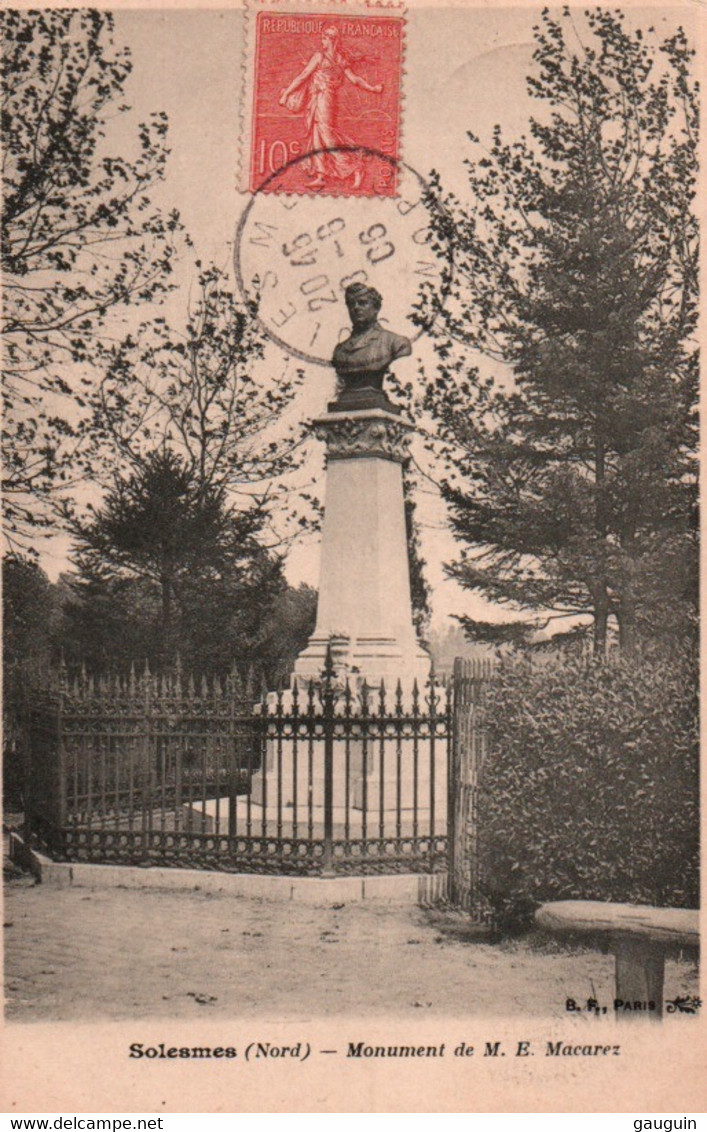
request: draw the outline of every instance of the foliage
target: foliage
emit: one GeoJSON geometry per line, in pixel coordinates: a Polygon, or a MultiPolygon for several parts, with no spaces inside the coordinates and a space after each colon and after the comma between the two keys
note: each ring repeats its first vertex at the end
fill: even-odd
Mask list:
{"type": "Polygon", "coordinates": [[[79,550],[76,557],[89,588],[102,587],[114,599],[126,594],[125,579],[140,579],[149,586],[141,592],[159,596],[158,639],[158,662],[163,666],[175,662],[181,621],[183,630],[188,621],[195,627],[190,637],[223,618],[227,604],[239,599],[262,610],[262,603],[282,584],[280,560],[270,558],[256,540],[265,518],[257,508],[238,512],[224,504],[223,492],[194,481],[191,470],[171,451],[162,449],[146,455],[143,462],[128,477],[117,477],[100,510],[93,510],[91,520],[73,522],[79,550]]]}
{"type": "MultiPolygon", "coordinates": [[[[173,619],[174,648],[183,672],[199,677],[225,676],[236,666],[243,680],[252,672],[257,681],[264,680],[268,688],[274,688],[290,673],[295,658],[312,632],[317,595],[307,587],[287,587],[275,562],[260,549],[258,558],[240,573],[229,578],[194,583],[194,592],[181,591],[173,619]]],[[[78,575],[64,575],[66,594],[62,606],[61,648],[70,672],[85,670],[91,674],[128,673],[134,664],[139,673],[146,661],[154,673],[162,664],[161,609],[160,596],[155,585],[144,579],[95,575],[85,570],[78,575]]]]}
{"type": "MultiPolygon", "coordinates": [[[[409,457],[403,465],[403,494],[413,619],[417,634],[422,641],[426,641],[430,632],[431,609],[430,604],[431,590],[425,574],[426,561],[422,556],[419,521],[417,517],[417,496],[420,480],[419,468],[413,458],[409,457]]],[[[385,376],[394,402],[413,419],[419,415],[413,384],[401,381],[393,371],[385,376]]]]}
{"type": "MultiPolygon", "coordinates": [[[[161,601],[159,588],[152,579],[87,566],[78,574],[64,573],[54,586],[34,562],[9,554],[3,561],[3,604],[5,631],[3,643],[4,731],[8,775],[19,736],[24,691],[46,684],[50,670],[62,658],[73,675],[85,669],[89,675],[140,672],[146,661],[154,673],[162,663],[161,601]]],[[[239,570],[221,578],[214,576],[185,581],[174,612],[174,644],[184,673],[198,677],[227,676],[235,665],[244,681],[250,673],[273,689],[289,676],[296,656],[304,648],[315,625],[316,591],[305,585],[291,587],[283,579],[279,562],[255,544],[239,570]]]]}
{"type": "Polygon", "coordinates": [[[53,657],[53,635],[58,617],[56,596],[46,574],[32,561],[20,555],[9,554],[2,561],[3,605],[3,723],[4,791],[8,804],[21,804],[22,786],[22,719],[26,693],[40,683],[53,657]]]}
{"type": "Polygon", "coordinates": [[[241,496],[241,506],[248,509],[255,497],[262,505],[272,503],[273,483],[291,469],[295,461],[295,439],[281,424],[279,437],[275,432],[301,381],[301,374],[285,375],[276,383],[263,365],[265,346],[255,303],[237,300],[224,273],[214,266],[204,269],[198,261],[198,297],[187,312],[183,325],[170,325],[163,317],[152,318],[134,335],[125,336],[114,349],[94,407],[93,430],[107,442],[107,451],[117,451],[131,466],[142,464],[159,442],[176,455],[199,488],[241,496]]]}
{"type": "Polygon", "coordinates": [[[244,679],[251,670],[262,678],[279,659],[279,642],[274,646],[268,638],[273,606],[286,588],[281,559],[266,551],[253,539],[240,547],[240,558],[225,569],[207,575],[192,573],[179,590],[181,651],[189,668],[194,672],[226,674],[236,664],[244,679]]]}
{"type": "Polygon", "coordinates": [[[697,907],[699,888],[698,700],[695,657],[684,654],[667,659],[651,656],[600,664],[578,656],[503,664],[487,688],[488,749],[481,768],[478,819],[481,871],[485,890],[498,907],[529,900],[589,899],[686,907],[697,907]]]}
{"type": "Polygon", "coordinates": [[[419,525],[416,518],[416,507],[411,484],[409,469],[405,468],[403,481],[404,493],[404,507],[408,554],[413,621],[419,638],[426,639],[429,627],[431,613],[430,606],[430,589],[425,576],[425,561],[421,554],[419,531],[419,525]]]}
{"type": "MultiPolygon", "coordinates": [[[[596,8],[578,26],[568,8],[557,19],[545,10],[536,31],[535,70],[528,82],[539,116],[530,120],[530,137],[509,144],[496,126],[488,152],[470,135],[476,153],[467,162],[468,200],[459,200],[433,175],[429,201],[437,248],[454,247],[455,277],[444,305],[430,290],[420,318],[434,316],[440,369],[428,386],[425,405],[436,419],[435,450],[447,466],[443,487],[456,535],[466,550],[451,571],[462,584],[511,609],[545,611],[551,619],[581,614],[593,618],[596,651],[605,651],[609,616],[616,617],[623,648],[632,649],[643,610],[646,624],[684,617],[694,593],[696,500],[695,465],[697,230],[694,202],[696,188],[697,102],[690,71],[693,54],[681,29],[659,43],[652,31],[630,30],[620,12],[596,8]],[[667,562],[680,560],[686,590],[667,599],[660,583],[667,562]],[[480,354],[502,366],[492,377],[480,354]]],[[[519,621],[505,631],[516,636],[529,626],[519,621]]]]}
{"type": "Polygon", "coordinates": [[[492,651],[471,643],[461,625],[457,624],[456,619],[441,626],[433,627],[430,632],[428,641],[429,649],[434,662],[435,671],[439,677],[452,675],[456,658],[461,660],[484,656],[492,657],[492,651]]]}
{"type": "Polygon", "coordinates": [[[94,569],[85,564],[77,574],[66,572],[61,579],[63,592],[61,642],[63,656],[70,672],[74,673],[85,668],[89,674],[127,673],[134,663],[140,670],[147,660],[153,672],[161,662],[161,607],[159,591],[148,579],[111,574],[104,569],[94,569]]]}
{"type": "Polygon", "coordinates": [[[254,655],[252,662],[257,671],[261,673],[267,687],[273,689],[288,683],[297,657],[305,648],[314,629],[317,609],[317,590],[305,584],[301,584],[297,587],[288,586],[275,595],[260,626],[258,636],[253,638],[254,655]]]}
{"type": "Polygon", "coordinates": [[[3,45],[2,80],[3,178],[2,227],[3,319],[6,353],[4,400],[6,460],[4,484],[7,536],[22,543],[33,529],[49,523],[51,499],[90,470],[87,396],[104,355],[110,313],[133,303],[152,301],[168,288],[179,221],[175,213],[166,216],[150,205],[149,191],[162,179],[167,158],[167,117],[159,112],[138,127],[133,154],[110,154],[106,139],[111,121],[127,112],[122,93],[132,67],[128,50],[114,48],[112,15],[94,10],[56,9],[39,11],[4,10],[0,15],[3,45]]]}
{"type": "MultiPolygon", "coordinates": [[[[158,316],[116,344],[94,405],[93,430],[106,452],[114,454],[109,486],[102,509],[88,520],[66,513],[79,542],[82,598],[73,611],[75,628],[86,618],[93,624],[95,600],[107,601],[117,618],[121,610],[149,656],[161,666],[172,663],[179,652],[183,664],[198,673],[229,671],[235,657],[244,669],[252,665],[268,672],[279,665],[287,641],[270,640],[270,605],[285,589],[281,559],[271,551],[283,533],[273,529],[273,512],[287,472],[297,463],[296,443],[283,426],[275,439],[277,424],[296,391],[300,375],[274,383],[263,367],[264,339],[257,323],[255,304],[237,302],[220,269],[199,267],[199,294],[181,326],[172,326],[158,316]],[[143,602],[153,603],[158,587],[162,612],[149,616],[143,602]],[[128,592],[143,605],[133,617],[126,603],[128,592]]],[[[82,628],[77,634],[96,662],[108,642],[98,626],[94,643],[82,628]]]]}

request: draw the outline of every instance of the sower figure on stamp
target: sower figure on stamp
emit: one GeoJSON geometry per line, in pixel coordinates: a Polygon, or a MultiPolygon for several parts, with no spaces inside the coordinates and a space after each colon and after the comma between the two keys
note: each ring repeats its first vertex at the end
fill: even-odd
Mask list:
{"type": "Polygon", "coordinates": [[[381,326],[378,319],[383,299],[377,290],[362,283],[353,283],[345,289],[345,299],[352,325],[351,336],[336,346],[332,361],[338,377],[343,384],[336,407],[380,407],[400,411],[391,404],[383,391],[383,380],[391,364],[400,357],[409,356],[412,351],[411,342],[407,337],[390,332],[381,326]]]}
{"type": "Polygon", "coordinates": [[[360,187],[363,177],[363,166],[360,154],[336,151],[344,147],[353,147],[357,144],[338,129],[338,90],[346,80],[369,93],[380,94],[383,89],[382,84],[371,84],[352,70],[350,62],[337,43],[338,29],[331,25],[322,32],[322,49],[314,53],[304,68],[281,93],[279,103],[296,113],[305,108],[309,152],[313,154],[308,164],[312,179],[309,189],[323,189],[327,175],[343,180],[351,176],[353,190],[360,187]]]}

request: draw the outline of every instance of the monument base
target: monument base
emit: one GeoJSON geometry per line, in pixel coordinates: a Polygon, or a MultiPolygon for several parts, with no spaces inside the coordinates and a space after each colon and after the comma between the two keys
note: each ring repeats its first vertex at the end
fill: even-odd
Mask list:
{"type": "Polygon", "coordinates": [[[374,690],[384,681],[387,693],[394,693],[399,679],[404,690],[408,692],[416,680],[421,694],[430,675],[431,659],[415,639],[401,642],[393,637],[377,637],[337,638],[314,635],[294,663],[293,678],[300,686],[311,680],[320,680],[325,666],[327,650],[330,646],[337,678],[348,677],[352,685],[365,678],[367,684],[374,690]]]}
{"type": "Polygon", "coordinates": [[[327,647],[331,646],[338,679],[346,675],[374,687],[384,680],[388,691],[394,691],[398,679],[409,689],[416,679],[421,692],[430,673],[431,661],[417,639],[412,616],[402,465],[407,457],[409,437],[414,428],[389,402],[381,390],[366,387],[346,389],[329,407],[332,411],[314,421],[316,433],[327,442],[327,475],[320,582],[315,631],[294,665],[294,678],[298,683],[320,679],[326,661],[327,647]]]}
{"type": "MultiPolygon", "coordinates": [[[[396,766],[395,744],[389,743],[381,778],[379,744],[372,740],[368,747],[365,769],[361,741],[348,741],[335,740],[333,754],[332,807],[342,820],[345,814],[363,810],[371,823],[381,814],[405,814],[427,820],[432,810],[439,821],[446,819],[446,758],[439,758],[434,769],[424,757],[415,758],[413,739],[402,739],[400,743],[400,772],[396,766]]],[[[315,757],[310,767],[306,748],[300,746],[296,765],[292,741],[275,742],[269,741],[266,748],[266,767],[254,775],[251,782],[250,801],[271,815],[279,811],[303,822],[310,812],[318,820],[322,820],[325,804],[325,779],[322,757],[315,757]]]]}

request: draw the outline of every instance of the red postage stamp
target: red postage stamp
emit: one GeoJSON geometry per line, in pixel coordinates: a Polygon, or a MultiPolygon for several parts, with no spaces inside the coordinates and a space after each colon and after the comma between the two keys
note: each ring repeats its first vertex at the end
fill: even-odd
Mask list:
{"type": "Polygon", "coordinates": [[[250,121],[248,127],[248,191],[355,196],[394,196],[397,191],[400,132],[401,87],[404,43],[404,19],[400,11],[384,9],[385,14],[346,14],[317,11],[294,13],[275,9],[254,11],[250,121]]]}

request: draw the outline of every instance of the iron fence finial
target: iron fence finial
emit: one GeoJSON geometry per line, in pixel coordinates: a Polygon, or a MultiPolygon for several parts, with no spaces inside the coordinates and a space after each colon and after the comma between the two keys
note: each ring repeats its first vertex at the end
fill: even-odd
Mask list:
{"type": "Polygon", "coordinates": [[[328,641],[326,649],[325,663],[322,675],[325,681],[330,684],[335,676],[335,668],[331,643],[328,641]]]}

